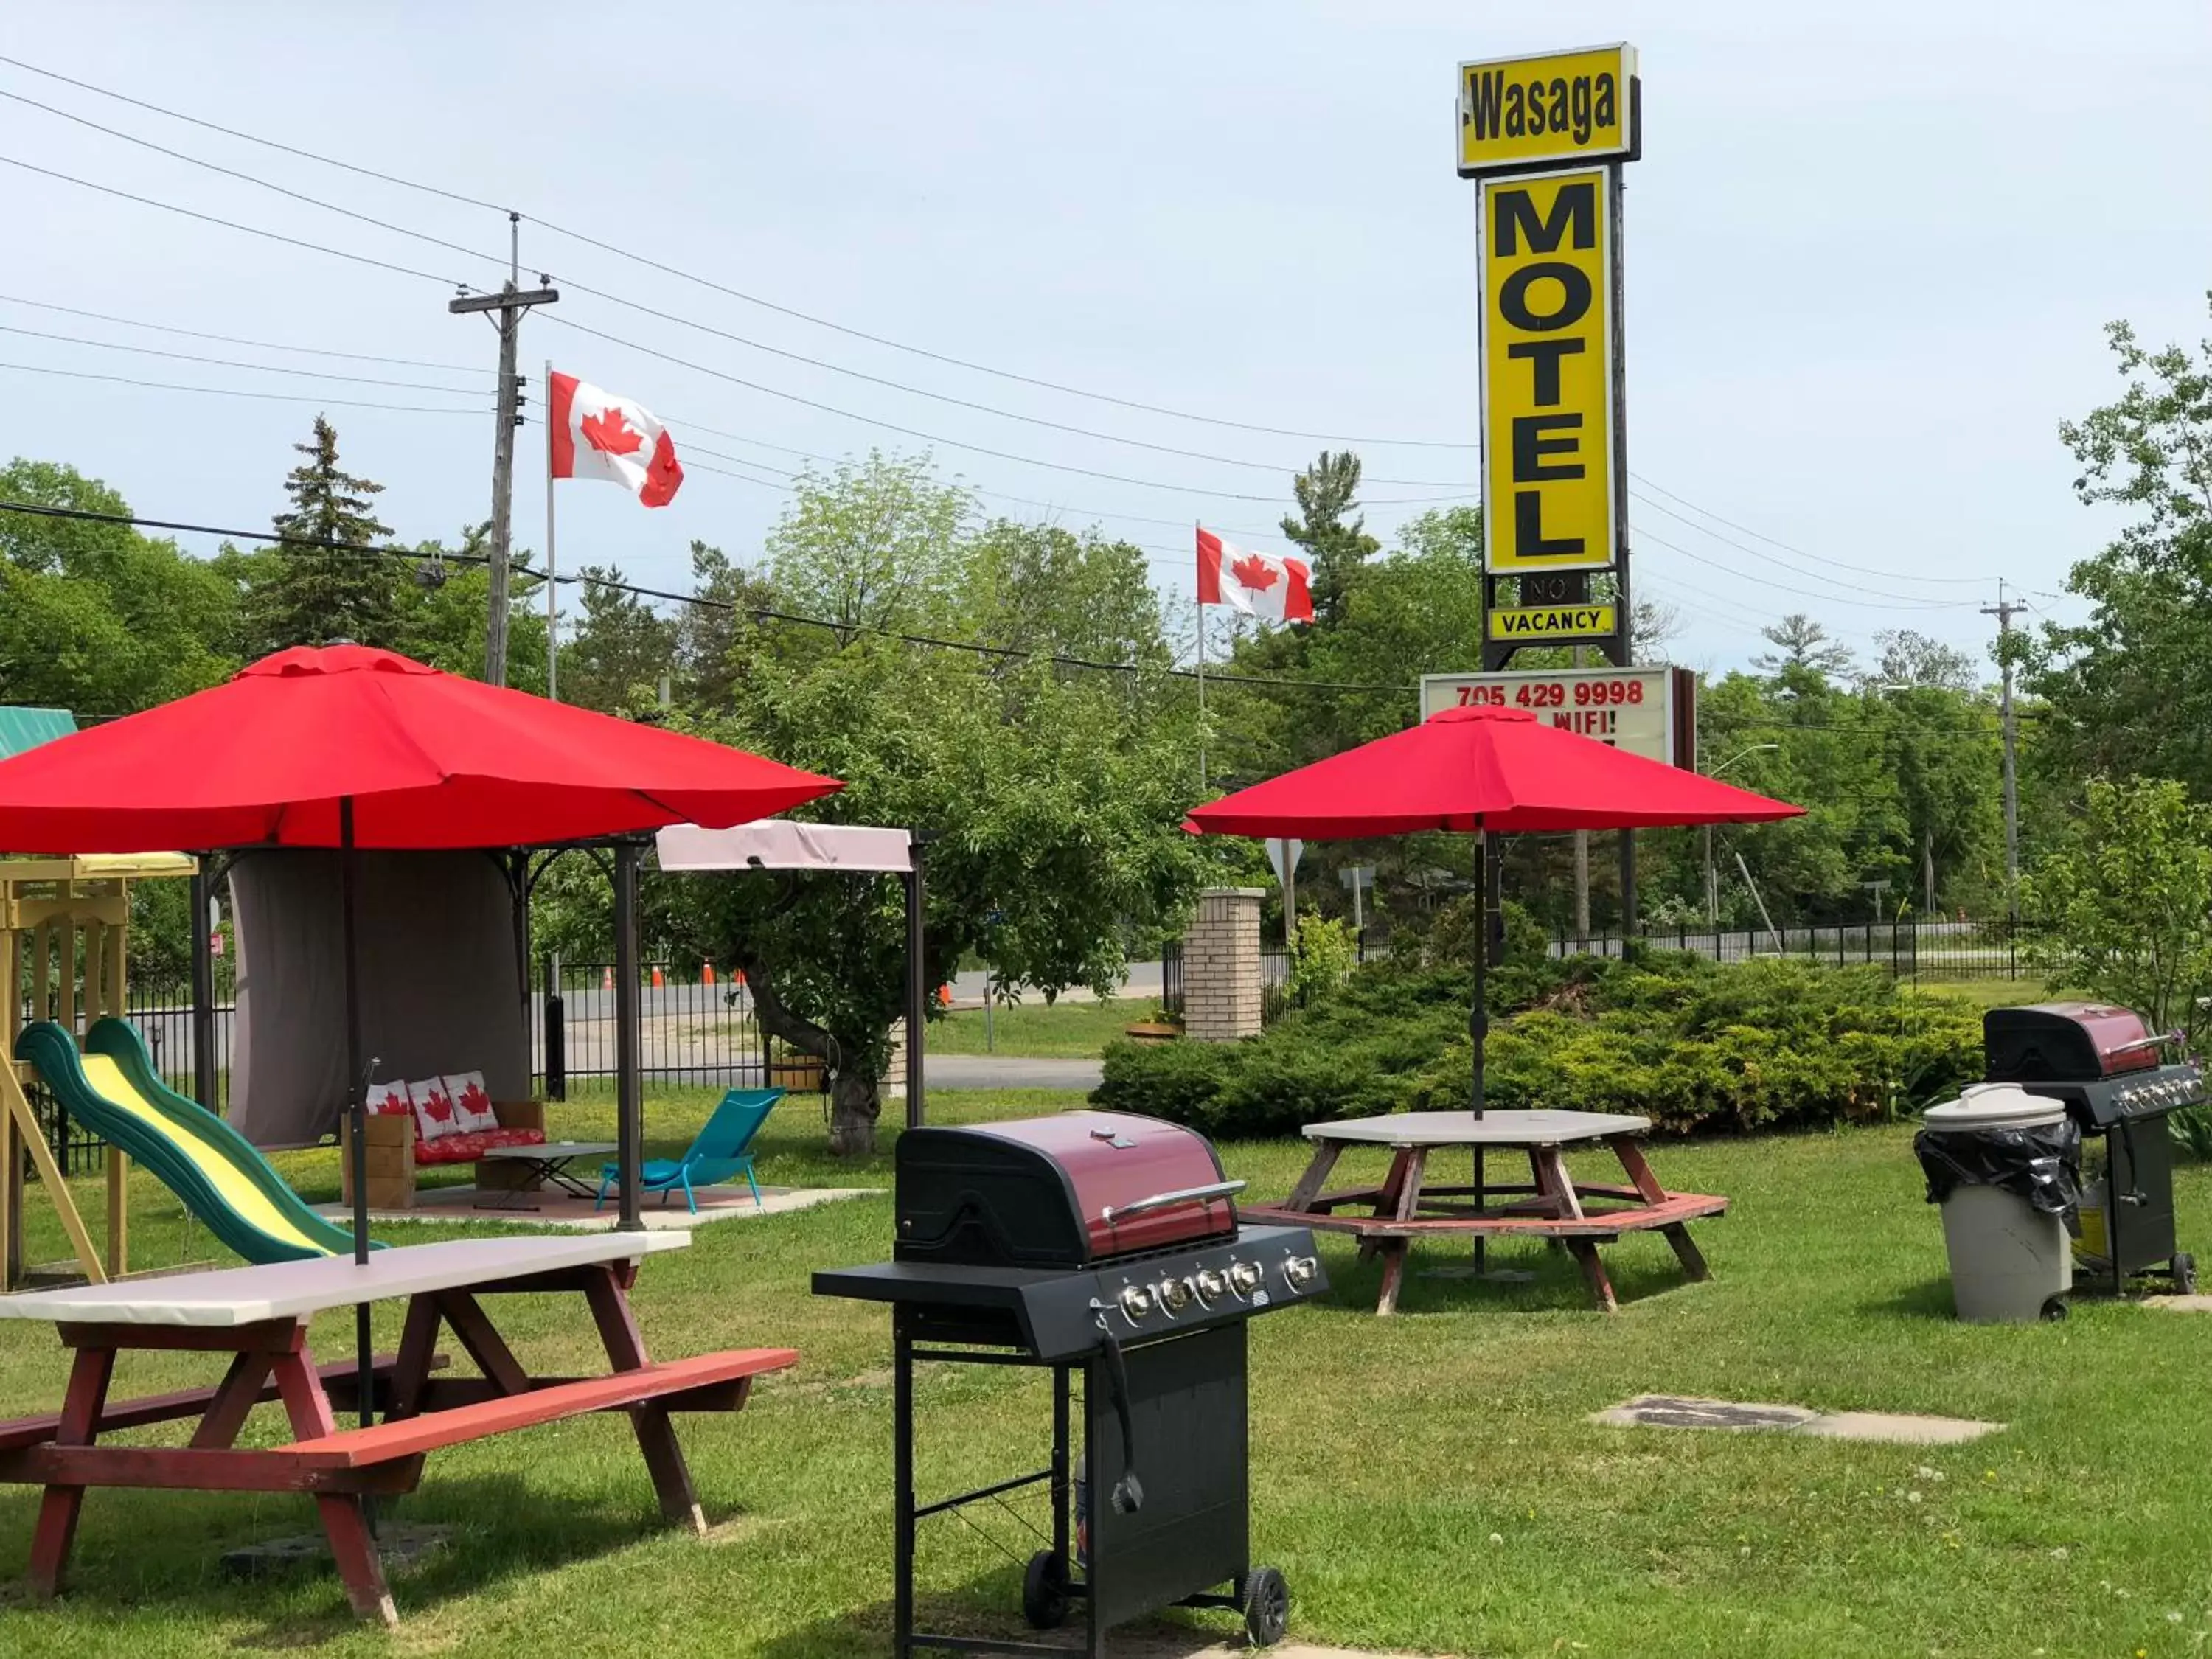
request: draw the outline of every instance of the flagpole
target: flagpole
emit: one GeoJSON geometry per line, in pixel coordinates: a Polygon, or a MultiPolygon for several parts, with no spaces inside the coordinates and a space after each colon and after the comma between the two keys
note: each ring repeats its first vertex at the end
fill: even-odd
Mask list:
{"type": "MultiPolygon", "coordinates": [[[[1205,664],[1205,648],[1204,599],[1200,596],[1194,608],[1197,620],[1196,640],[1196,679],[1199,725],[1198,735],[1200,781],[1202,793],[1207,787],[1206,737],[1204,669],[1205,664]]],[[[1194,522],[1195,530],[1202,532],[1202,523],[1194,522]]]]}
{"type": "Polygon", "coordinates": [[[552,368],[550,359],[545,361],[544,386],[549,418],[545,424],[546,434],[545,555],[546,617],[548,636],[548,700],[557,701],[557,603],[555,542],[554,437],[550,420],[552,368]]]}

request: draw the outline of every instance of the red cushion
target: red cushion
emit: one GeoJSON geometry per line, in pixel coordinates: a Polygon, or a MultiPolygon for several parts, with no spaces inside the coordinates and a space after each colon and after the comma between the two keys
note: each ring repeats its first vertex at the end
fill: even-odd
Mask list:
{"type": "Polygon", "coordinates": [[[418,1167],[472,1161],[494,1147],[544,1144],[544,1131],[533,1128],[501,1128],[483,1132],[448,1135],[429,1143],[416,1141],[414,1158],[418,1167]]]}

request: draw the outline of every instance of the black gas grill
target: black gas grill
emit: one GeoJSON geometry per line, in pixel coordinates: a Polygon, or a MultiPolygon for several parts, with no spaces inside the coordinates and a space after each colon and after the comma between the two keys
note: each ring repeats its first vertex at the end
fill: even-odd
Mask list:
{"type": "Polygon", "coordinates": [[[896,1144],[894,1260],[881,1265],[816,1273],[815,1293],[891,1304],[895,1367],[895,1653],[919,1647],[1066,1656],[1067,1648],[917,1633],[912,1629],[915,1526],[922,1518],[1033,1485],[1049,1483],[1054,1543],[1028,1563],[1023,1611],[1039,1629],[1062,1624],[1077,1600],[1085,1603],[1088,1654],[1099,1656],[1109,1626],[1172,1604],[1237,1608],[1256,1643],[1277,1640],[1287,1620],[1288,1592],[1279,1572],[1250,1564],[1245,1321],[1322,1293],[1327,1282],[1305,1228],[1239,1227],[1230,1182],[1205,1139],[1181,1127],[1128,1115],[1085,1112],[983,1127],[909,1129],[896,1144]],[[933,1503],[917,1504],[914,1484],[913,1366],[927,1361],[1046,1366],[1054,1372],[1051,1467],[933,1503]],[[1070,1450],[1073,1378],[1080,1373],[1088,1493],[1087,1514],[1071,1516],[1075,1487],[1070,1450]]]}
{"type": "Polygon", "coordinates": [[[1984,1017],[1986,1080],[2016,1083],[2034,1094],[2062,1102],[2085,1136],[2101,1135],[2105,1149],[2106,1249],[2114,1293],[2123,1292],[2130,1278],[2144,1274],[2163,1276],[2184,1290],[2195,1290],[2195,1260],[2178,1249],[2169,1114],[2207,1101],[2200,1068],[2188,1060],[2160,1064],[2160,1050],[2179,1038],[2150,1034],[2140,1015],[2111,1004],[2069,1002],[1990,1010],[1984,1017]]]}

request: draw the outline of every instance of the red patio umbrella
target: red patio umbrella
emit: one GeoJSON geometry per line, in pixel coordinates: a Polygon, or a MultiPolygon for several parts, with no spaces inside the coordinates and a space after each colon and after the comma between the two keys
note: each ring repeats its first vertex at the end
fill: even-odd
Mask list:
{"type": "MultiPolygon", "coordinates": [[[[635,902],[637,836],[678,823],[725,828],[839,790],[842,783],[716,744],[447,674],[394,653],[345,644],[285,650],[246,667],[226,684],[149,711],[85,730],[0,763],[0,847],[23,852],[131,852],[287,847],[340,849],[356,1261],[368,1256],[362,1039],[354,963],[355,851],[500,848],[614,840],[617,954],[628,959],[617,1006],[618,1032],[635,1032],[635,902]]],[[[633,1039],[619,1085],[623,1222],[635,1226],[641,1126],[633,1039]]]]}
{"type": "MultiPolygon", "coordinates": [[[[1633,754],[1542,721],[1527,709],[1466,706],[1440,711],[1420,724],[1229,795],[1189,813],[1188,827],[1206,833],[1324,840],[1448,830],[1477,834],[1476,890],[1483,891],[1488,834],[1617,829],[1773,820],[1800,815],[1804,809],[1633,754]]],[[[1479,1117],[1484,1110],[1485,973],[1487,942],[1478,937],[1474,1004],[1469,1024],[1473,1048],[1472,1108],[1479,1117]]]]}

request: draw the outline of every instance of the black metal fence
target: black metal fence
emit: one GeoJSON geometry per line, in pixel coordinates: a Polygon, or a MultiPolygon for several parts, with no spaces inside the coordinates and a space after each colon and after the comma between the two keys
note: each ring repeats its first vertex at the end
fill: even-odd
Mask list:
{"type": "MultiPolygon", "coordinates": [[[[641,1071],[647,1079],[702,1086],[760,1086],[768,1083],[770,1066],[769,1044],[742,980],[710,979],[665,964],[649,965],[640,989],[641,1071]]],[[[580,1079],[612,1079],[616,1074],[616,989],[611,965],[544,962],[530,1010],[534,1078],[551,1098],[564,1098],[569,1085],[580,1079]]]]}
{"type": "MultiPolygon", "coordinates": [[[[1646,945],[1703,955],[1723,963],[1779,957],[1840,966],[1869,965],[1885,968],[1898,978],[1942,980],[2010,980],[2040,977],[2029,958],[2023,931],[2005,921],[1925,922],[1905,919],[1886,923],[1732,930],[1654,927],[1640,935],[1646,945]]],[[[1618,957],[1623,941],[1616,933],[1601,932],[1577,940],[1561,929],[1548,947],[1554,957],[1580,954],[1618,957]]]]}
{"type": "MultiPolygon", "coordinates": [[[[1262,1024],[1270,1024],[1291,1006],[1288,952],[1280,946],[1263,946],[1261,954],[1262,988],[1262,1024]]],[[[1161,946],[1162,988],[1160,1006],[1170,1017],[1180,1019],[1185,1012],[1185,981],[1181,939],[1165,940],[1161,946]]]]}

